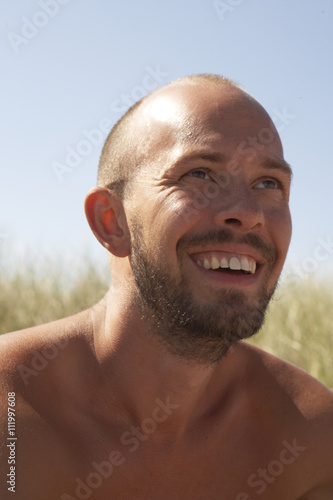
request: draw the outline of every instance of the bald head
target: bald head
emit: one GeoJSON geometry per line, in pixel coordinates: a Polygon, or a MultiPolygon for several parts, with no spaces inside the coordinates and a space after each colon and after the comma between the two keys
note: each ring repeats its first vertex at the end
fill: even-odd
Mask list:
{"type": "MultiPolygon", "coordinates": [[[[225,111],[232,111],[236,127],[240,128],[250,121],[261,116],[274,128],[268,114],[258,102],[233,81],[217,75],[200,74],[181,78],[153,91],[131,107],[112,129],[104,145],[100,160],[98,175],[98,186],[111,188],[124,197],[136,173],[142,166],[146,166],[153,162],[159,162],[159,151],[164,158],[166,152],[175,150],[175,144],[185,142],[189,140],[197,142],[202,139],[206,122],[212,114],[216,116],[216,121],[220,124],[226,114],[231,115],[225,111]]],[[[230,126],[230,134],[234,127],[230,126]]]]}

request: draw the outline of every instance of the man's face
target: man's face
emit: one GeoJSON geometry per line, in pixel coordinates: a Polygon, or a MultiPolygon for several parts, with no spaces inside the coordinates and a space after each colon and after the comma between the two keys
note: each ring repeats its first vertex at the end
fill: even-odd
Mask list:
{"type": "Polygon", "coordinates": [[[132,196],[126,207],[132,236],[131,264],[137,287],[137,302],[152,329],[167,346],[170,351],[190,361],[208,364],[220,359],[234,342],[252,335],[261,327],[268,302],[273,293],[285,259],[291,236],[291,223],[288,203],[289,197],[290,177],[278,135],[268,116],[258,104],[238,91],[207,86],[196,85],[172,88],[147,102],[143,110],[141,126],[146,136],[144,156],[150,160],[139,171],[133,185],[132,196]]]}

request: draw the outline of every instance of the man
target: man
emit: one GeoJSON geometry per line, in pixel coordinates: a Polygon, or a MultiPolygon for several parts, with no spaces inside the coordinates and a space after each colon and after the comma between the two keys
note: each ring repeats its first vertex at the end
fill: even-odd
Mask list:
{"type": "Polygon", "coordinates": [[[108,251],[113,281],[107,296],[93,308],[69,318],[1,337],[2,363],[2,498],[12,498],[11,480],[18,500],[86,499],[203,500],[333,500],[333,393],[303,371],[244,342],[259,329],[283,266],[291,236],[291,223],[288,203],[291,171],[284,158],[280,139],[271,119],[259,103],[230,80],[212,75],[197,75],[176,81],[151,93],[127,112],[110,134],[102,151],[97,187],[86,198],[86,214],[93,233],[108,251]],[[9,459],[16,460],[10,470],[9,459]]]}

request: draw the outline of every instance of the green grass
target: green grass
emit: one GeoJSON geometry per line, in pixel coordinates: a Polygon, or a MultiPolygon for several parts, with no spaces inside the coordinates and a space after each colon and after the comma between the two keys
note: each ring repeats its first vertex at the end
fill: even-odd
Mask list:
{"type": "MultiPolygon", "coordinates": [[[[49,261],[44,258],[36,264],[33,259],[24,258],[24,264],[17,264],[14,269],[0,272],[0,334],[51,321],[83,310],[100,300],[108,288],[110,280],[107,264],[96,271],[96,267],[89,258],[79,259],[76,265],[61,262],[49,261]]],[[[279,288],[270,306],[265,324],[261,332],[254,337],[251,342],[276,355],[299,366],[333,389],[332,363],[333,347],[333,299],[332,286],[327,282],[306,281],[292,287],[284,286],[279,288]]]]}
{"type": "Polygon", "coordinates": [[[333,347],[333,296],[331,280],[325,281],[307,280],[291,287],[286,285],[278,289],[269,307],[266,320],[262,330],[250,342],[302,368],[333,390],[333,371],[332,367],[333,347]]]}
{"type": "Polygon", "coordinates": [[[78,259],[76,263],[65,263],[61,259],[49,260],[44,257],[34,261],[32,257],[28,257],[24,263],[20,262],[15,268],[5,273],[0,271],[0,334],[33,326],[62,318],[83,310],[89,307],[100,300],[107,291],[110,281],[110,275],[107,265],[96,267],[89,258],[78,259]]]}

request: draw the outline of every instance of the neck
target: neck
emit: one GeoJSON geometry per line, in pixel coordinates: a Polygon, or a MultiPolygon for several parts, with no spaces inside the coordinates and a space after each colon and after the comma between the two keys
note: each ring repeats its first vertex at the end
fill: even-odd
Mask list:
{"type": "Polygon", "coordinates": [[[227,403],[233,392],[232,387],[239,378],[240,363],[236,362],[238,349],[236,348],[218,363],[211,366],[189,363],[185,360],[170,353],[165,345],[160,342],[157,335],[152,334],[146,319],[142,319],[140,311],[133,307],[133,301],[130,293],[117,294],[117,289],[112,287],[103,301],[94,308],[94,341],[96,354],[103,379],[103,391],[109,393],[103,395],[103,400],[107,399],[109,394],[112,394],[112,405],[120,408],[122,413],[134,423],[138,424],[151,415],[160,404],[169,407],[169,418],[163,423],[164,427],[174,427],[179,433],[189,424],[223,400],[227,403]]]}

